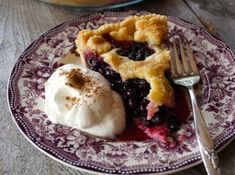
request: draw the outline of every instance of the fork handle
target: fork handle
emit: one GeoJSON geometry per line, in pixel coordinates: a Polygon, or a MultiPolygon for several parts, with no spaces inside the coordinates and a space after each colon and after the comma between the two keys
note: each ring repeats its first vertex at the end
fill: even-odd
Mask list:
{"type": "Polygon", "coordinates": [[[197,102],[193,86],[189,86],[188,88],[190,96],[193,112],[194,121],[196,133],[196,135],[199,146],[200,151],[204,165],[206,169],[208,175],[220,175],[219,162],[219,160],[216,151],[215,151],[213,146],[213,142],[208,132],[205,121],[202,115],[197,102]]]}

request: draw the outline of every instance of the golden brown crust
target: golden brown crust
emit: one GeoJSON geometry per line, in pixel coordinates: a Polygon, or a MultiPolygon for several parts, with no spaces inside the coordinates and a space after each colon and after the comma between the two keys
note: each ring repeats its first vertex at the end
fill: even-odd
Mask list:
{"type": "Polygon", "coordinates": [[[123,80],[134,78],[137,78],[144,79],[150,84],[151,88],[151,89],[148,95],[148,99],[156,105],[159,106],[166,104],[164,105],[172,106],[173,104],[173,90],[171,86],[169,84],[167,79],[166,79],[164,74],[166,70],[170,68],[169,60],[170,62],[170,55],[169,51],[165,50],[164,50],[160,53],[156,53],[153,55],[142,61],[135,61],[131,60],[126,57],[123,57],[117,54],[115,51],[109,52],[107,54],[103,54],[102,57],[103,57],[105,62],[109,64],[116,72],[119,72],[123,80]]]}
{"type": "Polygon", "coordinates": [[[102,36],[98,35],[93,35],[95,36],[91,36],[87,41],[86,46],[87,47],[91,49],[96,51],[96,53],[100,55],[100,54],[108,52],[110,49],[111,51],[111,44],[105,40],[102,36]]]}
{"type": "Polygon", "coordinates": [[[141,19],[137,21],[136,20],[135,28],[136,26],[136,31],[134,34],[134,40],[143,42],[146,41],[151,45],[157,45],[161,44],[163,38],[164,39],[165,39],[167,35],[167,17],[158,15],[160,16],[158,16],[152,17],[148,19],[148,18],[141,19]]]}
{"type": "MultiPolygon", "coordinates": [[[[78,52],[83,51],[87,48],[90,48],[87,46],[89,38],[96,36],[103,37],[101,36],[108,33],[116,40],[123,40],[128,41],[132,40],[137,41],[145,41],[149,43],[151,45],[157,45],[161,44],[161,41],[166,38],[167,34],[167,18],[166,16],[151,14],[149,15],[137,16],[133,16],[129,17],[118,23],[105,24],[101,26],[97,29],[91,30],[84,30],[80,31],[75,42],[78,48],[77,49],[78,52]]],[[[100,46],[99,48],[104,52],[98,54],[106,53],[106,49],[103,49],[102,42],[99,42],[100,46]]],[[[104,38],[103,40],[104,44],[106,42],[104,38]]],[[[99,52],[96,48],[94,51],[98,51],[99,52]]]]}
{"type": "Polygon", "coordinates": [[[137,78],[144,79],[150,84],[151,88],[148,97],[151,102],[158,106],[164,105],[173,106],[173,90],[166,79],[164,74],[166,70],[170,69],[170,55],[169,51],[162,46],[162,40],[166,39],[167,33],[167,18],[168,17],[154,14],[148,14],[150,15],[137,16],[133,16],[129,17],[118,23],[107,24],[103,25],[97,29],[91,30],[84,30],[80,31],[75,42],[77,46],[77,50],[80,54],[85,64],[84,51],[90,49],[103,57],[105,62],[109,64],[114,70],[120,74],[123,80],[133,78],[137,78]],[[148,57],[142,61],[134,61],[127,58],[116,53],[116,49],[112,49],[111,45],[102,37],[104,34],[108,34],[112,36],[115,40],[124,41],[129,41],[146,42],[155,50],[155,54],[148,57]]]}

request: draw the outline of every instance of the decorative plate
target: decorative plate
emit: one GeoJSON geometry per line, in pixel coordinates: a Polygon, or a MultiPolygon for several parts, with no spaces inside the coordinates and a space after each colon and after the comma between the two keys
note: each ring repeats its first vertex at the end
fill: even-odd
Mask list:
{"type": "MultiPolygon", "coordinates": [[[[121,20],[126,16],[135,14],[137,15],[149,13],[147,12],[126,11],[128,12],[107,12],[74,19],[57,26],[44,34],[34,41],[22,54],[16,63],[9,78],[8,91],[8,98],[10,110],[14,120],[19,129],[30,142],[45,154],[65,164],[88,172],[108,174],[117,174],[170,173],[190,167],[201,162],[201,157],[198,149],[194,131],[193,121],[190,118],[180,129],[176,136],[178,144],[172,147],[163,144],[155,140],[141,141],[118,142],[111,140],[106,140],[87,135],[80,131],[69,127],[51,123],[44,112],[44,84],[55,69],[59,66],[58,61],[72,50],[74,49],[74,41],[79,30],[87,28],[96,28],[105,23],[116,22],[121,20]]],[[[197,87],[197,96],[211,136],[213,138],[216,150],[219,150],[231,141],[235,134],[235,54],[221,41],[212,36],[203,29],[195,25],[174,17],[169,17],[169,37],[170,41],[174,37],[191,42],[194,51],[194,55],[199,67],[202,81],[197,87]]]]}

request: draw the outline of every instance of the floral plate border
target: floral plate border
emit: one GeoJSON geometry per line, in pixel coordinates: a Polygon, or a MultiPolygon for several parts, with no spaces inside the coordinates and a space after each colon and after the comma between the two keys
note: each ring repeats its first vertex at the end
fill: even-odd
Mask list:
{"type": "MultiPolygon", "coordinates": [[[[114,140],[107,140],[96,138],[72,128],[60,125],[53,124],[48,120],[46,115],[43,111],[44,107],[44,83],[55,69],[59,66],[58,60],[74,49],[74,40],[78,31],[85,28],[96,28],[101,25],[108,22],[116,22],[130,15],[136,15],[145,14],[149,12],[125,11],[127,12],[106,12],[74,19],[66,22],[48,31],[33,42],[22,54],[16,63],[9,78],[8,87],[8,103],[13,119],[20,130],[29,141],[40,150],[49,156],[72,167],[95,173],[110,174],[119,174],[158,173],[158,174],[175,172],[192,166],[200,162],[201,157],[197,146],[192,119],[189,119],[182,127],[175,137],[178,141],[177,145],[171,146],[152,140],[140,142],[117,142],[114,140]]],[[[174,38],[179,38],[191,42],[195,58],[199,66],[202,79],[201,83],[197,87],[198,97],[210,133],[214,140],[216,149],[219,150],[233,139],[235,134],[235,67],[235,54],[223,42],[217,39],[201,28],[195,25],[180,19],[173,17],[169,17],[169,42],[174,38]]]]}

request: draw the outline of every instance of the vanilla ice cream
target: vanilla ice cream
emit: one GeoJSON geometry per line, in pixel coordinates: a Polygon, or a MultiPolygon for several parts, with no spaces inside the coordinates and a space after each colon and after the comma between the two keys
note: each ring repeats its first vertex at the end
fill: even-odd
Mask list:
{"type": "Polygon", "coordinates": [[[121,97],[116,92],[111,89],[108,81],[100,74],[89,69],[73,64],[67,64],[57,69],[51,76],[45,84],[45,91],[46,113],[49,119],[54,123],[61,124],[79,129],[93,135],[106,138],[111,138],[121,133],[125,127],[125,109],[121,97]]]}

